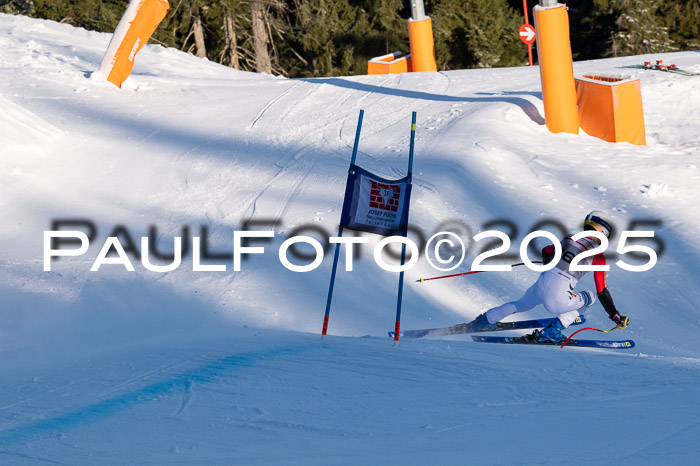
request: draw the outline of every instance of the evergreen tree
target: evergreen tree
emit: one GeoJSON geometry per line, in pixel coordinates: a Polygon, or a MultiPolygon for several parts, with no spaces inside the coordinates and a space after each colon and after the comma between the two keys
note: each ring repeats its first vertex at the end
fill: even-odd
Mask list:
{"type": "Polygon", "coordinates": [[[662,26],[656,15],[661,0],[620,0],[617,5],[618,17],[616,22],[617,31],[614,35],[612,51],[614,56],[634,55],[652,53],[673,51],[678,49],[668,33],[668,28],[662,26]]]}
{"type": "Polygon", "coordinates": [[[90,30],[94,30],[102,32],[113,32],[128,4],[128,0],[34,0],[35,7],[33,14],[38,17],[54,20],[90,30]]]}
{"type": "Polygon", "coordinates": [[[518,30],[523,21],[522,17],[504,0],[438,0],[430,13],[434,26],[436,58],[439,69],[478,68],[500,66],[515,66],[527,64],[527,52],[518,36],[518,30]]]}
{"type": "Polygon", "coordinates": [[[304,70],[300,70],[302,76],[331,76],[349,73],[352,67],[353,58],[357,35],[358,26],[366,22],[365,13],[359,8],[353,5],[347,0],[294,0],[295,5],[294,32],[295,41],[298,49],[297,56],[305,65],[304,70]]]}
{"type": "Polygon", "coordinates": [[[402,49],[407,51],[408,47],[408,31],[407,20],[410,15],[410,9],[405,9],[403,0],[385,0],[380,2],[370,1],[365,2],[364,8],[367,12],[370,23],[369,25],[371,30],[376,37],[384,42],[384,48],[373,52],[369,51],[374,56],[387,54],[402,49]]]}
{"type": "Polygon", "coordinates": [[[272,73],[272,62],[270,56],[270,47],[271,39],[269,31],[269,6],[265,0],[250,0],[251,23],[253,35],[253,41],[256,69],[259,72],[272,73]]]}
{"type": "Polygon", "coordinates": [[[663,0],[656,15],[660,15],[661,23],[668,28],[669,35],[674,42],[683,50],[695,50],[700,49],[700,1],[696,0],[663,0]]]}
{"type": "MultiPolygon", "coordinates": [[[[241,69],[241,63],[243,59],[243,45],[247,37],[247,29],[248,21],[247,16],[243,13],[247,11],[242,0],[221,0],[214,3],[214,9],[218,11],[222,21],[221,28],[224,34],[224,38],[223,47],[219,55],[218,61],[236,69],[241,69]]],[[[207,19],[216,25],[216,18],[207,19]]]]}
{"type": "Polygon", "coordinates": [[[0,0],[0,13],[15,14],[29,15],[33,13],[35,8],[34,1],[32,0],[0,0]]]}
{"type": "Polygon", "coordinates": [[[617,12],[615,6],[618,0],[594,0],[581,2],[572,2],[569,6],[570,29],[572,53],[574,60],[587,60],[611,56],[616,26],[617,12]]]}

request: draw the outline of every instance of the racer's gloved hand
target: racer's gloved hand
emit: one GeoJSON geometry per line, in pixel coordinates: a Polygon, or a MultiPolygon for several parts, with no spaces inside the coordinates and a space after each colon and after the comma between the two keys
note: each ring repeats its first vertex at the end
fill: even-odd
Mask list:
{"type": "Polygon", "coordinates": [[[629,318],[626,316],[621,315],[617,310],[614,314],[609,317],[612,321],[616,323],[618,328],[623,329],[627,327],[629,322],[629,318]]]}

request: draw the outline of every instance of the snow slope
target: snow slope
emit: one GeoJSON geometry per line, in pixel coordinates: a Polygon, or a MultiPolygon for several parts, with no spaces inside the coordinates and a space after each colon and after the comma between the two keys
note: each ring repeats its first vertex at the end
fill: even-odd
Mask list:
{"type": "MultiPolygon", "coordinates": [[[[641,78],[648,147],[608,143],[585,135],[551,134],[545,128],[537,68],[519,68],[294,80],[234,71],[171,49],[146,45],[121,91],[94,76],[110,37],[50,22],[0,14],[0,210],[5,220],[0,236],[0,464],[183,463],[489,463],[695,464],[698,453],[700,376],[698,261],[698,183],[700,79],[620,67],[658,58],[700,72],[700,54],[690,52],[574,63],[574,71],[627,74],[641,78]],[[665,247],[655,268],[642,274],[613,267],[608,283],[619,308],[631,318],[630,328],[609,335],[636,340],[636,349],[616,352],[475,344],[465,338],[405,341],[395,349],[384,335],[393,327],[397,276],[373,265],[371,247],[364,248],[353,272],[338,272],[328,341],[320,341],[319,334],[331,265],[329,254],[317,270],[302,274],[283,269],[275,249],[300,226],[335,234],[359,109],[366,110],[357,163],[390,179],[403,176],[407,162],[411,111],[418,113],[411,225],[428,236],[447,227],[467,238],[506,219],[516,226],[511,253],[536,222],[554,218],[573,232],[590,209],[607,210],[620,230],[634,220],[658,222],[654,228],[665,247]],[[250,222],[277,235],[265,251],[244,261],[243,270],[220,272],[193,272],[191,254],[175,272],[154,274],[134,260],[135,273],[114,265],[88,271],[106,238],[119,226],[137,241],[154,227],[161,251],[172,251],[172,237],[207,227],[212,252],[231,253],[233,231],[250,222]],[[49,272],[43,272],[43,234],[55,219],[88,219],[96,225],[97,237],[84,257],[58,260],[49,272]]],[[[438,275],[423,258],[406,276],[402,328],[443,326],[470,320],[485,309],[517,297],[537,274],[524,268],[418,284],[416,278],[438,275]]],[[[594,327],[610,326],[598,303],[587,316],[594,327]]],[[[475,248],[459,271],[468,270],[475,248]]]]}

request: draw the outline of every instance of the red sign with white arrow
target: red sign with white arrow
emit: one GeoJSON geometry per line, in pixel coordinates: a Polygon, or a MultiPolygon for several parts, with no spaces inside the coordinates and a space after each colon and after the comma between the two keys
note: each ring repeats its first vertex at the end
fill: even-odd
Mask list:
{"type": "Polygon", "coordinates": [[[535,30],[533,26],[529,24],[523,24],[519,29],[519,34],[520,38],[523,42],[527,44],[531,44],[535,42],[536,35],[535,30]]]}

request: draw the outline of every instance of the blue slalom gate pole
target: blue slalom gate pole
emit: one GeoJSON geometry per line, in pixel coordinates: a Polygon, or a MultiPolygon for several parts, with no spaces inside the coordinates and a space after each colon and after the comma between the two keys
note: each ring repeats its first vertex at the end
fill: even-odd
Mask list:
{"type": "Polygon", "coordinates": [[[363,120],[364,110],[360,110],[357,126],[356,133],[351,160],[351,165],[355,164],[359,143],[361,129],[363,120]]]}
{"type": "MultiPolygon", "coordinates": [[[[335,248],[333,264],[328,293],[326,306],[322,329],[322,338],[326,337],[327,333],[331,304],[339,257],[340,247],[340,243],[337,243],[335,248]]],[[[358,148],[364,112],[364,110],[360,110],[353,149],[351,159],[351,166],[355,164],[358,148]]],[[[337,237],[342,237],[343,229],[342,225],[340,225],[337,237]]]]}
{"type": "Polygon", "coordinates": [[[415,140],[416,121],[417,115],[415,111],[412,114],[412,119],[411,132],[410,143],[409,156],[408,171],[409,183],[412,178],[412,171],[415,140]]]}
{"type": "MultiPolygon", "coordinates": [[[[401,309],[404,278],[404,273],[405,272],[401,271],[399,277],[399,282],[397,304],[396,316],[394,336],[394,346],[398,346],[400,327],[401,309]]],[[[403,266],[405,262],[406,244],[402,244],[401,262],[401,266],[403,266]]]]}
{"type": "MultiPolygon", "coordinates": [[[[399,277],[399,282],[396,313],[394,337],[394,346],[398,346],[400,330],[401,309],[404,278],[404,272],[401,270],[399,277]]],[[[412,114],[412,118],[410,144],[409,154],[408,171],[407,175],[409,184],[412,184],[412,170],[415,141],[416,119],[417,115],[415,111],[412,114]]],[[[405,263],[406,247],[406,243],[402,244],[401,264],[402,268],[405,263]]],[[[403,234],[406,236],[407,232],[403,234]]]]}

